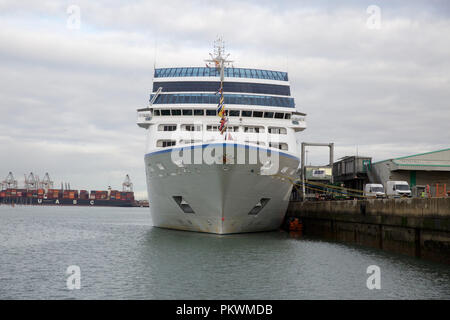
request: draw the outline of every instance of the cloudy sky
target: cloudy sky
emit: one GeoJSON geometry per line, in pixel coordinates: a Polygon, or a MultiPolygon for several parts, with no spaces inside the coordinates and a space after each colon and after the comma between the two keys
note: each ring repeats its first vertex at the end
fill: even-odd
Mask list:
{"type": "MultiPolygon", "coordinates": [[[[13,170],[19,182],[23,182],[23,174],[32,171],[42,176],[48,171],[56,184],[66,180],[75,188],[104,189],[109,185],[119,189],[126,173],[131,175],[138,197],[145,197],[144,161],[145,131],[135,125],[136,109],[147,105],[152,79],[153,66],[202,66],[217,35],[222,35],[236,67],[250,67],[288,71],[298,111],[307,113],[308,129],[298,137],[301,142],[335,142],[337,157],[356,154],[372,156],[374,161],[450,147],[450,6],[448,1],[235,1],[50,1],[0,1],[0,179],[13,170]]],[[[310,148],[308,162],[319,165],[326,161],[326,150],[310,148]]]]}

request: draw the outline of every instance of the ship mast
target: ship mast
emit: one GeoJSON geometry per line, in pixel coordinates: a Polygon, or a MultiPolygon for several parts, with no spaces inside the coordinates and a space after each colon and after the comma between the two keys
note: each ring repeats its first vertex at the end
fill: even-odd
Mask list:
{"type": "MultiPolygon", "coordinates": [[[[226,115],[224,103],[223,89],[224,75],[224,71],[225,67],[230,65],[229,64],[234,61],[228,60],[229,54],[225,54],[224,40],[219,36],[218,39],[214,41],[214,52],[210,54],[211,59],[205,60],[208,67],[215,67],[219,71],[220,77],[220,87],[216,94],[220,94],[219,102],[217,112],[221,119],[219,129],[222,135],[226,130],[228,119],[226,115]]],[[[226,134],[225,137],[226,140],[226,134]]]]}

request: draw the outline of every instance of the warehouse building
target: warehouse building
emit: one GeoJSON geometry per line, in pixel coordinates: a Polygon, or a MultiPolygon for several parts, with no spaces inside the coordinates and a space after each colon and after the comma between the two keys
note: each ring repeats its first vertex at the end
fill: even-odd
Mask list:
{"type": "Polygon", "coordinates": [[[407,181],[411,187],[422,185],[446,185],[448,190],[450,187],[450,148],[447,149],[401,157],[373,163],[369,175],[371,181],[380,183],[384,183],[388,180],[398,180],[407,181]]]}

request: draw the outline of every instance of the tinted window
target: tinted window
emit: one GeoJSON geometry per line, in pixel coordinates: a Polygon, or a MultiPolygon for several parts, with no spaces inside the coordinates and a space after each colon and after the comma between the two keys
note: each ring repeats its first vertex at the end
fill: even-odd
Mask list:
{"type": "Polygon", "coordinates": [[[242,116],[245,117],[251,117],[252,115],[252,111],[242,111],[242,116]]]}
{"type": "Polygon", "coordinates": [[[194,115],[199,116],[203,116],[204,114],[204,110],[202,109],[194,109],[194,115]]]}
{"type": "Polygon", "coordinates": [[[160,110],[154,110],[153,113],[154,116],[159,116],[160,114],[160,110]]]}
{"type": "Polygon", "coordinates": [[[216,110],[212,110],[208,109],[206,111],[206,115],[209,116],[215,116],[216,114],[216,110]]]}
{"type": "Polygon", "coordinates": [[[262,117],[263,116],[263,112],[258,111],[254,111],[253,113],[253,117],[262,117]]]}
{"type": "Polygon", "coordinates": [[[176,131],[177,127],[175,124],[162,124],[158,126],[158,130],[161,131],[176,131]]]}
{"type": "Polygon", "coordinates": [[[275,118],[279,119],[283,119],[284,117],[284,113],[275,113],[275,118]]]}
{"type": "Polygon", "coordinates": [[[265,112],[264,114],[264,118],[273,118],[274,114],[273,112],[265,112]]]}
{"type": "Polygon", "coordinates": [[[173,116],[177,116],[181,115],[181,110],[179,109],[174,109],[173,111],[172,109],[172,114],[173,116]]]}
{"type": "Polygon", "coordinates": [[[193,113],[194,112],[190,109],[183,109],[182,112],[183,115],[192,115],[193,113]]]}
{"type": "MultiPolygon", "coordinates": [[[[272,106],[287,107],[294,108],[294,98],[268,96],[249,95],[241,94],[224,94],[225,104],[234,104],[253,105],[272,106]]],[[[177,104],[194,103],[213,104],[217,104],[219,97],[214,94],[191,93],[169,94],[160,95],[153,104],[177,104]]]]}
{"type": "Polygon", "coordinates": [[[170,110],[161,110],[161,114],[162,116],[166,116],[170,115],[170,110]]]}
{"type": "Polygon", "coordinates": [[[166,147],[174,146],[175,145],[175,141],[171,140],[165,140],[161,141],[158,141],[159,146],[166,147]]]}
{"type": "MultiPolygon", "coordinates": [[[[250,69],[234,68],[225,68],[224,72],[226,77],[242,77],[253,78],[270,79],[277,80],[288,81],[288,75],[286,72],[263,70],[250,69]]],[[[165,68],[155,69],[154,75],[156,78],[161,77],[172,77],[195,76],[219,76],[219,72],[214,68],[209,68],[205,67],[199,68],[188,67],[186,68],[165,68]]]]}
{"type": "Polygon", "coordinates": [[[230,110],[229,112],[229,116],[239,117],[240,115],[240,111],[238,110],[230,110]]]}
{"type": "MultiPolygon", "coordinates": [[[[290,87],[286,85],[263,84],[255,83],[233,82],[228,81],[223,84],[224,88],[224,92],[233,92],[269,94],[290,96],[290,87]]],[[[153,92],[157,91],[159,87],[163,87],[163,92],[216,92],[220,86],[220,82],[198,81],[176,81],[172,82],[153,82],[153,92]]]]}

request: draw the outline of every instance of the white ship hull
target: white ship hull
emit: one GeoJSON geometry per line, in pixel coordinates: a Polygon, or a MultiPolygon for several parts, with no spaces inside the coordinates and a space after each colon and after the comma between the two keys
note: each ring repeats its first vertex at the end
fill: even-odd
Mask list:
{"type": "MultiPolygon", "coordinates": [[[[294,178],[300,159],[290,154],[272,150],[272,155],[277,155],[277,169],[275,174],[266,175],[261,169],[262,164],[259,158],[256,164],[249,164],[248,155],[254,148],[266,153],[266,149],[228,142],[226,152],[225,163],[219,164],[181,164],[174,163],[172,156],[172,148],[147,154],[145,158],[148,191],[151,215],[154,226],[173,229],[222,234],[265,231],[275,230],[279,228],[283,220],[287,208],[292,185],[287,176],[294,178]],[[176,200],[182,197],[183,202],[189,205],[195,213],[185,212],[176,200]],[[230,163],[237,162],[237,152],[245,152],[247,161],[243,164],[230,163]],[[260,211],[254,214],[261,207],[260,211]]],[[[204,150],[206,144],[201,144],[194,147],[199,150],[204,150]]]]}

